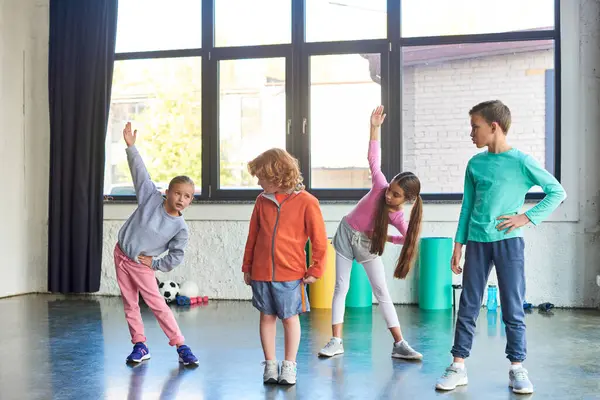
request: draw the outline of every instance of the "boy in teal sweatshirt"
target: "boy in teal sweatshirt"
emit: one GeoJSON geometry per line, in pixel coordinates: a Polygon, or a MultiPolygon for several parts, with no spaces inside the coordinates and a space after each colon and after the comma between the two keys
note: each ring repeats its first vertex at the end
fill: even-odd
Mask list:
{"type": "Polygon", "coordinates": [[[502,311],[502,317],[505,324],[507,341],[506,354],[511,363],[509,374],[509,384],[515,393],[533,393],[533,386],[522,363],[526,357],[526,341],[523,302],[525,297],[524,244],[521,227],[529,223],[538,225],[550,215],[566,197],[564,189],[552,174],[547,171],[532,157],[512,147],[507,143],[506,136],[511,124],[510,110],[498,100],[480,103],[470,110],[472,143],[478,148],[488,147],[487,151],[474,155],[466,167],[463,200],[456,236],[451,268],[456,275],[463,271],[459,265],[462,254],[462,247],[466,245],[464,274],[453,348],[451,352],[455,359],[435,385],[438,390],[453,390],[459,385],[466,385],[468,381],[464,361],[470,354],[477,318],[481,307],[484,291],[493,264],[496,268],[502,311]],[[520,213],[527,193],[534,186],[540,186],[546,195],[543,200],[525,213],[520,213]]]}

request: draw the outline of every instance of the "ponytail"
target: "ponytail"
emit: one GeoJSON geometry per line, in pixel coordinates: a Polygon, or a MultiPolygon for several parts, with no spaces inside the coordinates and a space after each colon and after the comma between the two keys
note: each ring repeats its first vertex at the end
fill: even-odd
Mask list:
{"type": "Polygon", "coordinates": [[[404,244],[401,251],[394,274],[394,277],[400,279],[405,279],[412,267],[416,258],[418,251],[418,243],[422,222],[423,207],[420,195],[417,195],[411,211],[407,232],[404,244]]]}
{"type": "Polygon", "coordinates": [[[384,248],[387,241],[387,237],[389,220],[389,211],[385,197],[385,192],[383,192],[380,197],[377,206],[374,223],[374,228],[371,239],[370,253],[379,255],[380,256],[383,254],[384,248]]]}

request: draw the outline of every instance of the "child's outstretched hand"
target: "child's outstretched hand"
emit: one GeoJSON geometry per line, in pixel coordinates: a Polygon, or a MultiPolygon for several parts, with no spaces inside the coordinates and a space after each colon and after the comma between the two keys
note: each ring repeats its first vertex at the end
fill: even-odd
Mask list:
{"type": "Polygon", "coordinates": [[[126,143],[128,147],[130,147],[134,145],[137,137],[137,130],[133,131],[133,134],[131,128],[131,124],[132,123],[128,122],[125,127],[123,131],[123,136],[126,143]]]}
{"type": "Polygon", "coordinates": [[[246,285],[250,285],[251,283],[251,276],[250,272],[244,272],[244,281],[246,285]]]}
{"type": "Polygon", "coordinates": [[[382,112],[384,111],[384,107],[380,105],[375,109],[373,111],[371,117],[371,126],[376,127],[380,127],[384,121],[386,116],[387,115],[382,112]]]}
{"type": "Polygon", "coordinates": [[[303,278],[303,283],[306,284],[311,284],[317,281],[317,280],[318,279],[313,276],[308,275],[303,278]]]}

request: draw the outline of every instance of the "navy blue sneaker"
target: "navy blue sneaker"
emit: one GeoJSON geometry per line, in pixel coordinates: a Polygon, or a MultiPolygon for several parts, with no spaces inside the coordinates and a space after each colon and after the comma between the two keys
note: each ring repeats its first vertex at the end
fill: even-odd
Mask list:
{"type": "Polygon", "coordinates": [[[181,345],[177,350],[177,351],[179,355],[179,362],[184,364],[185,365],[194,364],[198,365],[199,361],[194,355],[189,347],[185,345],[181,345]]]}
{"type": "Polygon", "coordinates": [[[139,363],[143,361],[151,358],[148,347],[143,343],[139,342],[134,345],[132,353],[127,357],[126,361],[129,362],[139,363]]]}

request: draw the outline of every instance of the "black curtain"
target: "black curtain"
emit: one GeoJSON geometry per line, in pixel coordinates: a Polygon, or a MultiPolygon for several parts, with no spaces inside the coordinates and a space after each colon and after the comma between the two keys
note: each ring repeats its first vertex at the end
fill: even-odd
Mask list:
{"type": "Polygon", "coordinates": [[[103,224],[103,189],[106,133],[110,100],[116,37],[118,0],[50,0],[49,70],[50,150],[49,231],[48,288],[50,292],[72,293],[97,292],[100,286],[103,224]]]}

